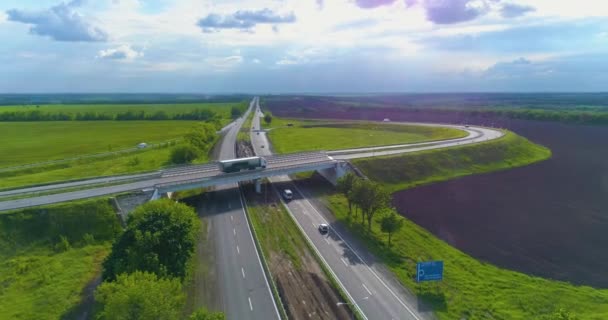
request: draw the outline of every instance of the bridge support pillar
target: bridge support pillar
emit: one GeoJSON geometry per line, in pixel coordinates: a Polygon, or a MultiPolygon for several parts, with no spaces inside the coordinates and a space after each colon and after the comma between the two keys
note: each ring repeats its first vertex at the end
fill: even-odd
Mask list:
{"type": "Polygon", "coordinates": [[[255,179],[254,181],[255,185],[255,189],[256,193],[261,194],[262,192],[262,182],[261,184],[262,180],[260,179],[255,179]]]}
{"type": "Polygon", "coordinates": [[[158,189],[155,189],[153,194],[151,198],[150,197],[150,201],[156,200],[160,199],[162,195],[159,191],[158,189]]]}
{"type": "Polygon", "coordinates": [[[347,163],[345,162],[338,162],[334,167],[326,169],[318,170],[317,171],[318,173],[335,186],[337,183],[338,179],[346,174],[350,169],[347,163]]]}

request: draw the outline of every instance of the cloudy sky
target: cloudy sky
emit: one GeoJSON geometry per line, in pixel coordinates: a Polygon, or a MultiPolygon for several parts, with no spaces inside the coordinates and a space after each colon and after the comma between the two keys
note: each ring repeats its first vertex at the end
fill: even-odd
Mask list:
{"type": "Polygon", "coordinates": [[[2,0],[0,6],[0,92],[255,92],[260,93],[317,92],[550,91],[608,91],[608,4],[595,0],[560,1],[554,0],[270,0],[266,1],[146,0],[2,0]]]}

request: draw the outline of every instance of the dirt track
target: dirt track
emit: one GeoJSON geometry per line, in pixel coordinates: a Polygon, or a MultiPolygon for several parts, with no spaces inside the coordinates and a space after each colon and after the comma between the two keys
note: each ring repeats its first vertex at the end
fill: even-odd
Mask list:
{"type": "Polygon", "coordinates": [[[469,117],[455,112],[421,111],[409,111],[401,109],[355,108],[332,108],[328,106],[307,106],[308,109],[275,107],[270,110],[277,116],[324,117],[338,119],[382,119],[387,117],[393,120],[480,124],[505,127],[553,150],[553,158],[542,163],[503,172],[474,176],[412,189],[394,194],[394,201],[400,212],[446,241],[473,256],[503,267],[545,277],[604,288],[608,288],[608,255],[605,251],[608,245],[608,159],[608,127],[574,125],[551,122],[542,122],[484,117],[469,117]]]}

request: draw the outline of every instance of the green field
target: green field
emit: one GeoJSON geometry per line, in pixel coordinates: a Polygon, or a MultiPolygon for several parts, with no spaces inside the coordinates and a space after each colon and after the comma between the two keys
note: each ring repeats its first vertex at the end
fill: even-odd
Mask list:
{"type": "Polygon", "coordinates": [[[422,142],[458,138],[466,136],[466,132],[456,129],[409,125],[367,123],[363,122],[357,123],[349,123],[321,122],[317,121],[309,122],[275,118],[270,125],[274,128],[269,133],[275,153],[288,153],[319,150],[334,150],[363,147],[389,145],[422,142]],[[293,123],[291,127],[286,126],[287,123],[293,123]]]}
{"type": "Polygon", "coordinates": [[[0,146],[0,167],[6,167],[39,162],[69,158],[91,154],[108,152],[135,147],[139,142],[156,143],[180,138],[195,125],[196,121],[93,121],[89,122],[79,121],[71,121],[67,122],[14,122],[0,123],[0,134],[3,138],[3,142],[0,146]]]}
{"type": "Polygon", "coordinates": [[[551,156],[551,151],[544,147],[533,143],[522,137],[508,131],[503,137],[497,140],[465,146],[460,146],[444,149],[438,149],[392,156],[358,159],[352,161],[367,177],[383,184],[393,191],[410,188],[418,185],[441,181],[472,174],[476,174],[512,168],[547,159],[551,156]]]}
{"type": "Polygon", "coordinates": [[[0,215],[0,301],[0,319],[59,319],[72,311],[81,301],[81,294],[86,285],[99,274],[101,263],[109,251],[109,244],[120,231],[120,225],[114,212],[107,200],[103,199],[17,211],[0,215]],[[67,240],[68,246],[61,245],[61,235],[67,240]]]}
{"type": "MultiPolygon", "coordinates": [[[[0,172],[0,189],[13,187],[46,183],[60,181],[73,180],[93,177],[150,171],[158,169],[163,166],[169,165],[169,159],[171,150],[170,146],[139,151],[122,155],[112,156],[100,159],[87,159],[71,161],[57,165],[45,166],[20,170],[16,170],[4,172],[0,172]]],[[[206,161],[206,155],[204,155],[199,161],[206,161]]]]}
{"type": "Polygon", "coordinates": [[[192,103],[160,104],[59,104],[14,106],[0,106],[0,113],[9,112],[20,112],[39,111],[43,113],[62,113],[71,115],[88,112],[113,115],[130,111],[133,112],[144,112],[147,114],[151,114],[162,111],[170,115],[188,113],[195,110],[209,110],[214,112],[223,119],[230,119],[230,110],[232,106],[239,106],[244,112],[247,103],[239,102],[237,103],[192,103]]]}

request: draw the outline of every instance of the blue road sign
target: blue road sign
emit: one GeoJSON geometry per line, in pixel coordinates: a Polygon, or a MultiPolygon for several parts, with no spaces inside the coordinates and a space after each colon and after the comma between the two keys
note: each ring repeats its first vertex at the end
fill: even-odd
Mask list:
{"type": "Polygon", "coordinates": [[[431,261],[427,262],[421,262],[417,263],[417,282],[426,281],[437,281],[443,279],[443,261],[431,261]]]}

